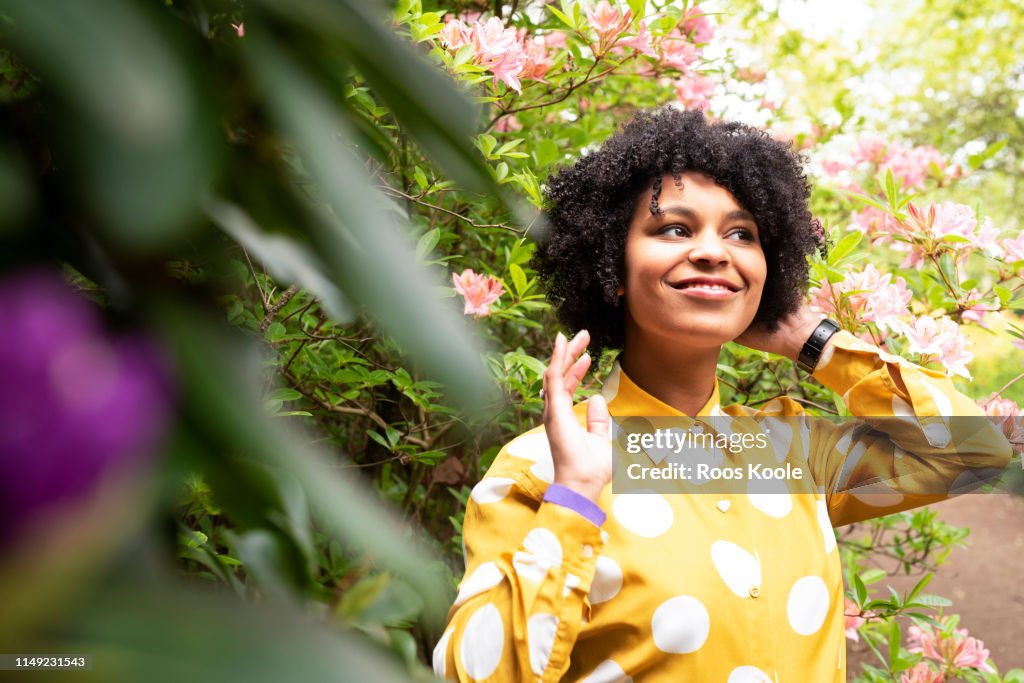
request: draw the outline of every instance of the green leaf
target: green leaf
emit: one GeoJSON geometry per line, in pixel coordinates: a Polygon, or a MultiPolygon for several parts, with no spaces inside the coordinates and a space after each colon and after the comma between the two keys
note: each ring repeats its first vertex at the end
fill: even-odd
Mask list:
{"type": "MultiPolygon", "coordinates": [[[[574,31],[576,27],[574,22],[570,17],[571,9],[567,12],[557,8],[553,5],[549,4],[547,9],[567,26],[574,31]]],[[[563,2],[563,8],[567,7],[566,6],[565,2],[563,2]]]]}
{"type": "Polygon", "coordinates": [[[526,292],[528,284],[526,275],[523,270],[519,265],[512,263],[509,267],[510,272],[516,292],[518,297],[522,297],[526,292]]]}
{"type": "Polygon", "coordinates": [[[62,119],[75,122],[51,142],[80,186],[75,188],[96,216],[95,224],[118,246],[126,250],[152,251],[181,241],[191,229],[200,227],[198,199],[216,175],[219,150],[217,127],[203,94],[208,86],[202,74],[187,57],[194,54],[191,43],[185,43],[170,13],[150,3],[108,0],[98,5],[69,0],[41,3],[35,0],[8,0],[3,3],[5,19],[4,39],[45,83],[49,95],[70,109],[62,119]]]}
{"type": "Polygon", "coordinates": [[[858,574],[854,574],[853,579],[858,605],[863,606],[867,602],[868,596],[868,592],[864,583],[858,574]]]}
{"type": "Polygon", "coordinates": [[[901,631],[899,623],[896,619],[892,619],[890,623],[888,645],[889,645],[890,657],[894,660],[899,657],[901,638],[901,631]]]}
{"type": "Polygon", "coordinates": [[[860,573],[860,578],[865,585],[869,585],[883,579],[888,575],[886,571],[878,568],[872,568],[860,573]]]}
{"type": "Polygon", "coordinates": [[[1012,300],[1013,292],[1004,286],[996,284],[993,288],[999,299],[1002,306],[1005,306],[1012,300]]]}
{"type": "Polygon", "coordinates": [[[280,283],[297,285],[307,290],[319,300],[325,311],[335,322],[343,323],[350,322],[355,314],[346,298],[325,273],[324,265],[307,246],[286,235],[264,232],[243,209],[234,204],[212,197],[207,197],[203,204],[206,214],[225,232],[246,249],[251,256],[264,265],[273,277],[280,283]]]}
{"type": "Polygon", "coordinates": [[[859,232],[851,232],[840,240],[838,244],[829,252],[827,262],[830,265],[836,265],[837,263],[856,249],[862,240],[863,234],[859,232]]]}
{"type": "Polygon", "coordinates": [[[912,601],[934,578],[934,573],[927,573],[922,577],[907,595],[906,602],[912,601]]]}
{"type": "Polygon", "coordinates": [[[418,260],[424,260],[428,257],[439,242],[441,232],[439,228],[435,228],[426,232],[418,241],[416,247],[416,256],[418,260]]]}

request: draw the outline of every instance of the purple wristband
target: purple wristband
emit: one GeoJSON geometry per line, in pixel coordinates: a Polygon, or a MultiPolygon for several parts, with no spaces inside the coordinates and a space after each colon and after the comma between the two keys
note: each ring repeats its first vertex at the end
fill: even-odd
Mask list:
{"type": "Polygon", "coordinates": [[[606,514],[596,503],[574,490],[558,484],[551,484],[547,489],[543,500],[565,507],[576,512],[598,527],[602,526],[606,519],[606,514]]]}

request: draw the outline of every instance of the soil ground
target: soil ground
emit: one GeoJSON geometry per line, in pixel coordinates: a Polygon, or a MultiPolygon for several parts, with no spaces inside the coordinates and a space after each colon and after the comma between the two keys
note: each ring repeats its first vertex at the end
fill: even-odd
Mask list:
{"type": "MultiPolygon", "coordinates": [[[[935,507],[943,521],[956,526],[970,527],[969,549],[954,549],[925,592],[940,595],[953,601],[952,611],[961,615],[961,626],[983,641],[1001,673],[1016,667],[1024,669],[1024,562],[1024,497],[1008,494],[962,495],[935,507]]],[[[849,655],[848,670],[850,678],[860,669],[859,663],[863,661],[879,664],[863,642],[857,643],[847,641],[849,655]]],[[[908,591],[921,577],[890,577],[891,585],[901,591],[908,591]]]]}

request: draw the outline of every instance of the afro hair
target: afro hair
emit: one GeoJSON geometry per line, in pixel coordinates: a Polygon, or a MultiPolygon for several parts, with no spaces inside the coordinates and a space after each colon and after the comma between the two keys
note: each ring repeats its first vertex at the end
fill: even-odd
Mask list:
{"type": "Polygon", "coordinates": [[[640,195],[653,188],[652,213],[657,213],[661,177],[689,172],[702,173],[730,192],[755,218],[767,265],[767,277],[755,322],[763,324],[770,333],[778,329],[779,320],[798,309],[808,282],[808,254],[826,250],[821,225],[813,218],[807,205],[811,187],[804,173],[802,159],[790,145],[773,139],[767,132],[736,122],[709,122],[701,112],[668,108],[653,112],[640,112],[599,149],[580,158],[574,165],[557,170],[547,181],[545,195],[552,228],[538,244],[533,263],[562,323],[571,330],[588,329],[592,338],[590,349],[595,355],[606,349],[621,349],[624,343],[624,313],[617,292],[622,280],[627,232],[640,195]]]}

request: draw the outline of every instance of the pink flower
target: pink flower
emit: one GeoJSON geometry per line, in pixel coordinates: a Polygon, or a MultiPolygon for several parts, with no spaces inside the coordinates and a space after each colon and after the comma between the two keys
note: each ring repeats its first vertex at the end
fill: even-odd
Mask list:
{"type": "Polygon", "coordinates": [[[441,43],[452,52],[456,52],[462,47],[472,42],[472,31],[461,19],[453,18],[446,22],[439,35],[441,43]]]}
{"type": "Polygon", "coordinates": [[[888,155],[882,166],[883,170],[888,169],[892,171],[894,177],[902,180],[902,186],[923,189],[925,180],[932,174],[933,165],[940,171],[944,170],[947,163],[945,159],[938,150],[930,146],[924,146],[908,148],[898,143],[894,143],[888,147],[888,155]]]}
{"type": "Polygon", "coordinates": [[[850,166],[849,162],[845,160],[825,159],[820,162],[822,170],[826,175],[833,176],[843,171],[847,170],[850,166]]]}
{"type": "Polygon", "coordinates": [[[984,648],[984,643],[978,639],[967,636],[966,630],[960,629],[956,632],[965,636],[958,643],[952,654],[952,664],[958,668],[971,667],[990,674],[996,672],[986,661],[989,657],[989,650],[984,648]]]}
{"type": "Polygon", "coordinates": [[[619,41],[619,45],[632,48],[641,53],[650,57],[656,57],[657,55],[653,48],[651,40],[651,36],[647,28],[646,22],[641,20],[639,23],[639,29],[635,36],[628,39],[619,41]]]}
{"type": "Polygon", "coordinates": [[[492,17],[484,23],[478,23],[474,26],[471,38],[475,49],[475,62],[494,74],[494,86],[500,80],[517,92],[522,93],[519,77],[526,63],[526,57],[514,29],[505,27],[500,18],[492,17]]]}
{"type": "Polygon", "coordinates": [[[881,138],[877,136],[870,136],[860,139],[856,148],[853,152],[851,156],[855,163],[867,162],[873,164],[881,164],[887,157],[887,143],[881,138]]]}
{"type": "Polygon", "coordinates": [[[944,674],[940,671],[936,671],[932,669],[924,662],[920,662],[908,671],[901,674],[901,683],[944,683],[944,674]]]}
{"type": "Polygon", "coordinates": [[[859,607],[848,596],[845,600],[845,608],[844,612],[845,620],[845,637],[855,642],[859,642],[858,628],[868,621],[862,614],[859,607]]]}
{"type": "Polygon", "coordinates": [[[613,44],[621,33],[628,27],[632,15],[629,9],[624,14],[604,0],[600,0],[595,8],[585,8],[585,13],[591,27],[597,35],[599,43],[599,51],[613,44]]]}
{"type": "Polygon", "coordinates": [[[688,11],[683,20],[682,25],[682,32],[691,38],[692,42],[699,44],[704,44],[710,42],[714,35],[714,28],[701,8],[696,5],[688,11]]]}
{"type": "Polygon", "coordinates": [[[525,60],[520,76],[527,79],[542,80],[554,62],[551,58],[543,41],[530,38],[528,33],[524,29],[521,36],[523,52],[525,60]]]}
{"type": "Polygon", "coordinates": [[[674,83],[677,97],[683,106],[688,109],[707,109],[709,102],[709,95],[713,93],[715,86],[714,82],[700,75],[694,74],[683,78],[677,79],[674,83]]]}
{"type": "Polygon", "coordinates": [[[690,42],[681,38],[675,38],[669,37],[662,41],[661,46],[661,64],[665,66],[676,68],[685,73],[689,71],[694,62],[698,59],[698,52],[696,47],[690,42]]]}
{"type": "Polygon", "coordinates": [[[994,226],[990,217],[986,217],[982,224],[978,227],[976,236],[973,242],[974,247],[986,252],[989,255],[996,258],[1002,258],[1004,254],[1003,250],[997,241],[1000,230],[994,226]]]}
{"type": "Polygon", "coordinates": [[[899,327],[909,343],[909,350],[913,353],[918,353],[924,356],[934,356],[936,360],[944,365],[948,375],[959,375],[971,380],[971,376],[965,365],[973,360],[974,354],[966,349],[969,342],[960,330],[958,325],[946,315],[938,320],[927,316],[920,316],[909,323],[898,323],[899,327]]]}
{"type": "Polygon", "coordinates": [[[546,47],[550,49],[565,49],[567,42],[567,37],[564,32],[555,30],[543,35],[542,39],[546,47]]]}
{"type": "Polygon", "coordinates": [[[490,314],[489,306],[500,298],[505,288],[496,278],[479,274],[468,268],[458,275],[453,272],[452,277],[455,291],[465,298],[464,315],[472,314],[477,317],[482,317],[490,314]]]}
{"type": "Polygon", "coordinates": [[[943,202],[938,205],[931,204],[929,211],[933,218],[930,226],[932,235],[940,239],[947,235],[957,235],[973,241],[974,233],[977,226],[977,220],[972,209],[968,206],[949,202],[943,202]],[[931,214],[933,206],[935,212],[931,214]]]}
{"type": "Polygon", "coordinates": [[[494,131],[500,133],[515,132],[521,130],[523,126],[515,115],[506,115],[508,116],[503,116],[497,120],[494,126],[494,131]]]}
{"type": "Polygon", "coordinates": [[[245,36],[244,22],[241,22],[237,24],[232,23],[231,26],[236,30],[237,37],[241,38],[245,36]]]}
{"type": "Polygon", "coordinates": [[[983,323],[988,313],[999,310],[999,306],[994,303],[985,303],[980,300],[980,293],[977,289],[973,289],[966,295],[967,303],[967,307],[962,312],[961,316],[963,320],[971,321],[976,323],[983,327],[988,327],[983,323]]]}
{"type": "Polygon", "coordinates": [[[1012,240],[1008,238],[1000,241],[999,244],[1005,252],[1008,261],[1013,262],[1024,260],[1024,230],[1012,240]]]}
{"type": "MultiPolygon", "coordinates": [[[[921,626],[913,625],[908,628],[908,651],[922,654],[926,657],[955,668],[972,668],[993,674],[995,670],[987,662],[989,650],[985,649],[983,642],[969,635],[967,629],[955,629],[948,635],[927,625],[921,626]]],[[[948,618],[943,622],[948,624],[948,618]]]]}

